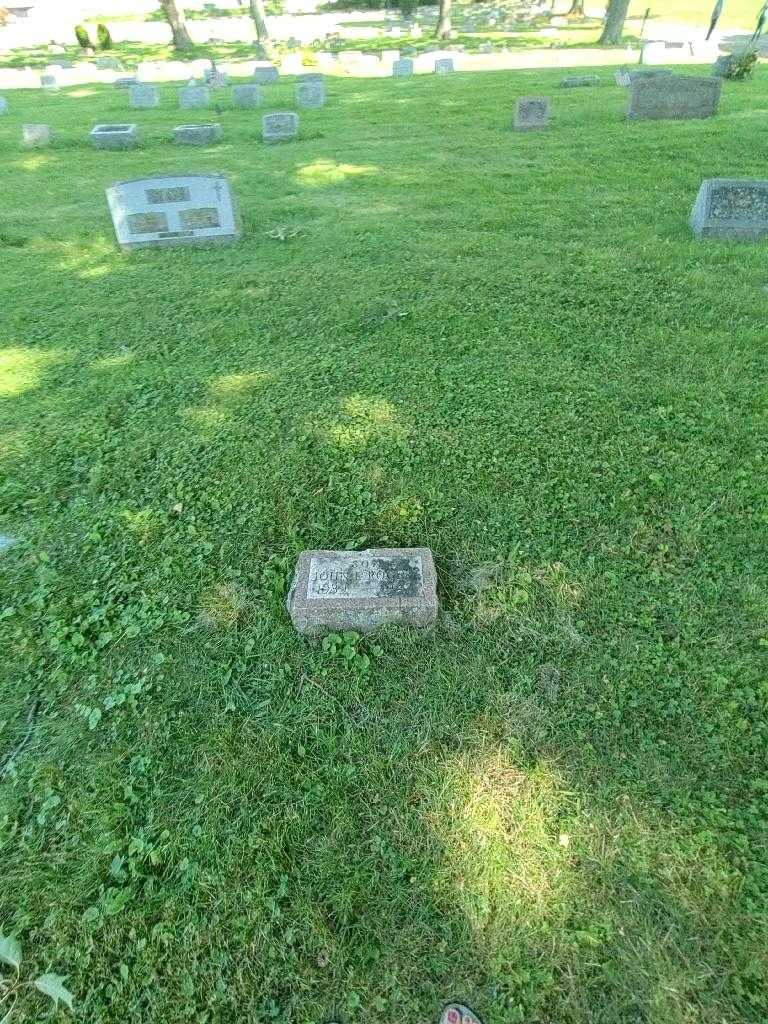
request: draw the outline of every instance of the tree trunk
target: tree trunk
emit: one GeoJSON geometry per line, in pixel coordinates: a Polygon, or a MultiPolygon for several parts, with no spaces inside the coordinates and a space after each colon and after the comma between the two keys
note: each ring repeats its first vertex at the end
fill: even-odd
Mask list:
{"type": "Polygon", "coordinates": [[[168,23],[172,31],[173,43],[174,48],[181,51],[190,49],[193,44],[186,26],[186,22],[183,8],[179,7],[177,0],[161,0],[162,9],[168,23]]]}
{"type": "Polygon", "coordinates": [[[630,0],[609,0],[606,12],[602,34],[599,40],[599,45],[620,45],[622,39],[624,24],[627,16],[630,0]]]}
{"type": "Polygon", "coordinates": [[[451,26],[451,14],[452,0],[440,0],[439,15],[436,31],[436,38],[441,39],[446,39],[450,38],[451,26]]]}
{"type": "Polygon", "coordinates": [[[270,37],[266,17],[266,13],[264,0],[250,0],[250,8],[251,14],[256,30],[257,40],[261,43],[269,43],[270,37]]]}
{"type": "Polygon", "coordinates": [[[585,0],[572,0],[571,6],[566,16],[584,16],[584,4],[585,0]]]}

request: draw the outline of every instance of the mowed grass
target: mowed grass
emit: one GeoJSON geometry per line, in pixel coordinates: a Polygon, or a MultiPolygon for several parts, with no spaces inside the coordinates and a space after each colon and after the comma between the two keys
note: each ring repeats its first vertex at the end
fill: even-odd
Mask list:
{"type": "MultiPolygon", "coordinates": [[[[0,556],[2,679],[0,683],[0,932],[17,934],[25,949],[24,978],[44,969],[65,975],[87,1022],[430,1022],[449,996],[474,1004],[489,1024],[733,1024],[766,1020],[766,989],[766,458],[766,247],[694,242],[685,221],[703,177],[766,175],[768,74],[748,84],[725,83],[720,113],[711,121],[625,123],[626,96],[605,68],[601,88],[558,91],[561,73],[505,72],[391,80],[330,80],[326,109],[301,113],[301,139],[278,147],[260,144],[260,111],[199,112],[224,124],[224,143],[198,152],[172,146],[171,127],[201,115],[176,109],[174,89],[165,86],[160,110],[128,112],[125,92],[90,86],[51,95],[13,91],[1,123],[0,531],[20,539],[0,556]],[[283,607],[295,560],[302,548],[429,545],[437,556],[442,617],[432,633],[388,629],[338,646],[297,637],[283,607]],[[115,244],[103,191],[114,180],[182,170],[227,172],[240,205],[245,237],[234,247],[120,253],[115,244]],[[147,141],[138,152],[93,153],[85,136],[95,122],[140,121],[147,141]],[[551,95],[554,116],[547,132],[514,135],[508,125],[516,96],[551,95]],[[22,151],[20,124],[45,121],[60,132],[55,149],[22,151]]],[[[45,1000],[31,990],[17,1004],[17,1020],[39,1020],[45,1000]]],[[[291,108],[292,84],[264,89],[271,109],[291,108]]]]}

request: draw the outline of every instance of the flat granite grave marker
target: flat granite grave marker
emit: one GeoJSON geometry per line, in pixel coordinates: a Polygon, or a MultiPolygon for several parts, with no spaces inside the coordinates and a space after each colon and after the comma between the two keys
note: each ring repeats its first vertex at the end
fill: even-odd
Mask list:
{"type": "Polygon", "coordinates": [[[140,140],[138,124],[103,124],[94,126],[89,135],[94,148],[102,150],[118,150],[129,149],[137,147],[140,140]]]}
{"type": "Polygon", "coordinates": [[[150,109],[158,107],[160,102],[160,97],[158,89],[153,84],[138,83],[130,86],[129,91],[129,107],[136,109],[150,109]]]}
{"type": "Polygon", "coordinates": [[[48,125],[40,124],[22,124],[22,142],[24,146],[36,148],[41,148],[47,146],[52,142],[53,136],[52,130],[48,125]]]}
{"type": "Polygon", "coordinates": [[[178,90],[178,97],[179,107],[183,109],[198,109],[205,108],[209,105],[210,99],[210,91],[207,86],[189,85],[178,90]]]}
{"type": "Polygon", "coordinates": [[[315,109],[323,107],[325,103],[325,90],[323,82],[313,81],[306,82],[302,81],[296,84],[295,93],[295,101],[298,108],[315,109]]]}
{"type": "Polygon", "coordinates": [[[628,68],[623,67],[616,70],[615,75],[616,84],[621,87],[629,88],[633,81],[642,78],[654,78],[671,77],[673,73],[667,69],[652,69],[641,67],[628,68]]]}
{"type": "Polygon", "coordinates": [[[105,191],[118,242],[126,250],[142,247],[231,242],[241,235],[240,225],[229,181],[226,176],[219,174],[170,174],[118,182],[105,191]]]}
{"type": "Polygon", "coordinates": [[[582,75],[580,76],[568,76],[560,82],[560,88],[572,88],[589,87],[599,85],[601,80],[597,75],[582,75]]]}
{"type": "Polygon", "coordinates": [[[270,84],[279,80],[279,70],[273,65],[256,67],[254,71],[254,81],[258,84],[270,84]]]}
{"type": "Polygon", "coordinates": [[[285,141],[295,138],[298,132],[299,120],[297,114],[292,112],[282,112],[264,115],[262,119],[262,140],[267,143],[285,141]]]}
{"type": "Polygon", "coordinates": [[[688,222],[696,238],[713,238],[735,241],[753,241],[768,235],[768,180],[748,179],[714,178],[702,182],[688,222]]]}
{"type": "Polygon", "coordinates": [[[716,113],[722,87],[722,79],[712,77],[681,76],[635,78],[631,84],[627,116],[628,120],[685,119],[699,119],[711,117],[716,113]]]}
{"type": "Polygon", "coordinates": [[[448,74],[454,72],[454,63],[452,58],[441,58],[434,61],[434,74],[448,74]]]}
{"type": "Polygon", "coordinates": [[[234,106],[240,108],[255,108],[259,106],[261,101],[261,96],[259,86],[255,84],[243,84],[232,87],[232,101],[234,106]]]}
{"type": "Polygon", "coordinates": [[[545,128],[548,124],[550,112],[549,100],[545,97],[522,97],[517,100],[514,118],[514,130],[519,131],[527,131],[545,128]]]}
{"type": "Polygon", "coordinates": [[[402,58],[392,62],[392,73],[393,77],[407,77],[413,75],[414,69],[414,61],[409,58],[402,58]]]}
{"type": "Polygon", "coordinates": [[[349,629],[366,632],[386,623],[424,627],[434,624],[437,612],[436,575],[431,551],[426,548],[385,549],[358,551],[307,550],[300,554],[287,602],[288,612],[297,631],[309,635],[335,630],[349,629]]]}
{"type": "Polygon", "coordinates": [[[207,124],[191,124],[178,126],[173,129],[173,141],[177,144],[184,145],[207,146],[219,141],[223,135],[222,125],[218,123],[209,123],[207,124]]]}

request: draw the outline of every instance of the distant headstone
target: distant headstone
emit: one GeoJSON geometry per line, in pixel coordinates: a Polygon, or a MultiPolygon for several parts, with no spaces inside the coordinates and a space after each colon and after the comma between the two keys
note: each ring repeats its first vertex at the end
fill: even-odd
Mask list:
{"type": "Polygon", "coordinates": [[[563,79],[560,83],[560,88],[572,88],[589,87],[599,85],[601,80],[597,75],[581,75],[579,76],[570,76],[563,79]]]}
{"type": "Polygon", "coordinates": [[[399,549],[371,549],[359,552],[319,550],[304,551],[300,554],[286,606],[294,626],[302,634],[313,635],[339,630],[369,631],[388,623],[427,628],[435,623],[437,612],[436,574],[431,551],[426,548],[403,548],[399,549]]]}
{"type": "Polygon", "coordinates": [[[0,96],[0,115],[7,113],[8,105],[7,101],[4,97],[0,96]]]}
{"type": "Polygon", "coordinates": [[[150,84],[138,83],[130,87],[129,92],[129,107],[136,109],[150,109],[159,106],[160,100],[160,96],[159,91],[156,86],[150,84]]]}
{"type": "Polygon", "coordinates": [[[314,109],[323,107],[325,103],[325,90],[323,82],[311,81],[309,82],[299,82],[295,88],[295,98],[296,104],[299,108],[314,109]]]}
{"type": "Polygon", "coordinates": [[[279,72],[276,66],[271,65],[267,66],[257,66],[254,71],[254,81],[258,84],[269,84],[278,81],[279,77],[279,72]]]}
{"type": "Polygon", "coordinates": [[[126,250],[142,247],[183,245],[233,241],[240,236],[240,226],[229,182],[223,174],[170,174],[119,182],[107,189],[107,198],[118,242],[126,250]]]}
{"type": "Polygon", "coordinates": [[[736,241],[753,241],[768,235],[768,180],[716,178],[705,180],[701,185],[688,222],[697,238],[713,238],[736,241]]]}
{"type": "Polygon", "coordinates": [[[549,121],[550,107],[548,97],[522,97],[517,100],[514,119],[514,130],[519,131],[525,131],[541,129],[546,127],[549,121]]]}
{"type": "Polygon", "coordinates": [[[223,136],[222,124],[214,123],[208,124],[191,124],[178,126],[173,129],[173,141],[177,144],[184,145],[207,146],[218,142],[223,136]]]}
{"type": "Polygon", "coordinates": [[[734,54],[727,54],[717,58],[711,69],[711,74],[715,77],[719,77],[723,78],[727,77],[734,61],[734,54]]]}
{"type": "Polygon", "coordinates": [[[662,119],[695,119],[711,117],[716,113],[722,86],[722,80],[714,77],[682,76],[672,76],[661,78],[636,78],[631,85],[627,117],[631,120],[662,119]]]}
{"type": "Polygon", "coordinates": [[[40,86],[47,91],[53,92],[58,91],[59,88],[58,81],[55,75],[46,73],[40,76],[40,86]]]}
{"type": "MultiPolygon", "coordinates": [[[[70,69],[74,66],[72,61],[67,58],[59,57],[61,58],[56,58],[49,61],[49,65],[52,67],[58,67],[62,69],[70,69]]],[[[99,62],[97,61],[97,66],[99,66],[99,62]]]]}
{"type": "Polygon", "coordinates": [[[404,77],[411,76],[414,71],[414,61],[409,58],[400,58],[399,60],[393,61],[392,68],[392,75],[395,77],[404,77]]]}
{"type": "Polygon", "coordinates": [[[259,106],[261,101],[260,88],[257,84],[235,85],[232,90],[232,97],[233,105],[240,108],[254,108],[259,106]]]}
{"type": "Polygon", "coordinates": [[[130,76],[128,77],[122,77],[115,80],[113,84],[115,88],[124,89],[128,89],[137,84],[139,84],[138,80],[136,76],[130,76]]]}
{"type": "Polygon", "coordinates": [[[325,74],[318,72],[307,72],[301,74],[298,79],[299,83],[318,83],[324,86],[325,80],[325,74]]]}
{"type": "Polygon", "coordinates": [[[95,62],[97,68],[109,70],[123,70],[123,66],[117,57],[102,56],[97,58],[95,62]]]}
{"type": "Polygon", "coordinates": [[[227,87],[229,83],[228,74],[215,68],[204,69],[203,75],[205,83],[208,86],[215,89],[227,87]]]}
{"type": "Polygon", "coordinates": [[[298,114],[291,112],[282,112],[264,115],[262,119],[262,140],[267,143],[285,141],[295,138],[298,132],[299,123],[298,114]]]}
{"type": "Polygon", "coordinates": [[[101,124],[95,126],[89,133],[93,148],[103,150],[120,150],[134,148],[138,146],[140,140],[138,124],[101,124]]]}
{"type": "Polygon", "coordinates": [[[209,105],[210,99],[210,91],[208,87],[195,85],[188,85],[178,90],[178,97],[179,107],[183,109],[198,109],[205,108],[209,105]]]}
{"type": "Polygon", "coordinates": [[[618,86],[626,88],[630,87],[633,81],[642,78],[662,78],[672,76],[672,71],[665,69],[652,69],[639,67],[628,68],[624,67],[616,70],[615,75],[615,81],[618,86]]]}
{"type": "Polygon", "coordinates": [[[447,74],[454,71],[454,63],[452,58],[441,58],[434,61],[434,74],[447,74]]]}
{"type": "Polygon", "coordinates": [[[42,148],[50,145],[53,139],[53,134],[51,129],[48,125],[40,124],[22,124],[22,141],[23,145],[31,148],[42,148]]]}

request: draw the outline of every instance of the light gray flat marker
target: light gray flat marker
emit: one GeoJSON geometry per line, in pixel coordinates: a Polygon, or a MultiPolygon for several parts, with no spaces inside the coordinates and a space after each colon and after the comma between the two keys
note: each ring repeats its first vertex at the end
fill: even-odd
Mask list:
{"type": "Polygon", "coordinates": [[[436,576],[431,550],[426,548],[372,549],[358,552],[318,550],[301,552],[287,602],[288,610],[295,628],[300,632],[309,635],[344,629],[366,632],[386,623],[425,627],[435,623],[437,611],[436,576]]]}
{"type": "Polygon", "coordinates": [[[513,126],[516,131],[525,131],[538,130],[546,127],[549,121],[550,111],[549,99],[545,97],[522,97],[517,100],[513,126]]]}
{"type": "Polygon", "coordinates": [[[184,145],[205,146],[214,144],[222,139],[223,133],[221,124],[217,123],[191,124],[178,126],[173,129],[173,139],[176,144],[184,145]]]}
{"type": "Polygon", "coordinates": [[[299,81],[295,88],[295,99],[296,105],[300,108],[311,109],[315,109],[323,107],[325,103],[325,89],[322,81],[299,81]]]}
{"type": "Polygon", "coordinates": [[[178,90],[178,99],[179,107],[183,109],[200,109],[205,108],[209,105],[210,99],[210,91],[207,86],[189,85],[178,90]]]}
{"type": "Polygon", "coordinates": [[[33,148],[42,148],[49,145],[52,141],[53,135],[51,128],[47,125],[41,124],[24,124],[22,127],[22,141],[23,145],[33,148]]]}
{"type": "Polygon", "coordinates": [[[713,238],[732,241],[755,241],[768,235],[768,180],[718,178],[705,180],[701,185],[689,219],[690,227],[698,239],[713,238]]]}
{"type": "Polygon", "coordinates": [[[248,108],[255,108],[259,106],[261,101],[261,95],[259,86],[255,84],[243,84],[232,87],[232,100],[235,107],[247,109],[248,108]]]}
{"type": "Polygon", "coordinates": [[[138,124],[104,124],[94,126],[89,135],[94,149],[111,150],[119,150],[136,148],[140,140],[138,124]]]}
{"type": "Polygon", "coordinates": [[[129,107],[136,109],[150,109],[158,107],[160,102],[160,96],[158,88],[152,84],[142,83],[137,83],[129,87],[129,107]]]}
{"type": "Polygon", "coordinates": [[[170,174],[119,182],[105,190],[118,242],[123,249],[157,246],[193,245],[234,241],[240,236],[241,230],[229,180],[222,174],[170,174]]]}
{"type": "Polygon", "coordinates": [[[292,112],[280,112],[264,115],[262,119],[262,137],[264,142],[270,143],[290,140],[296,137],[298,132],[299,120],[298,115],[292,112]]]}

